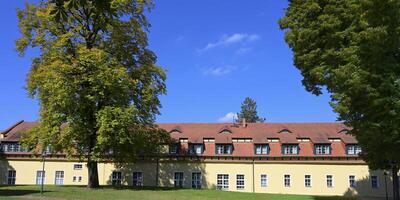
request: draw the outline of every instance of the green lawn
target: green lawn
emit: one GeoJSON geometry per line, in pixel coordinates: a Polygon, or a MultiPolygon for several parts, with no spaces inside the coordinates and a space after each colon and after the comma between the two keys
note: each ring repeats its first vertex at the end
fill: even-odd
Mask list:
{"type": "Polygon", "coordinates": [[[6,187],[4,186],[0,188],[0,199],[34,199],[59,200],[68,199],[103,200],[101,199],[108,200],[110,199],[115,200],[129,199],[136,200],[151,200],[155,199],[164,200],[182,200],[186,199],[195,200],[218,200],[216,199],[240,200],[244,199],[251,200],[326,200],[355,200],[355,198],[333,197],[310,196],[302,195],[289,195],[267,194],[228,192],[212,190],[203,190],[181,189],[177,190],[173,189],[151,188],[138,190],[130,188],[121,188],[117,189],[108,187],[94,190],[89,190],[84,187],[66,186],[61,187],[53,186],[45,186],[44,199],[42,197],[38,186],[22,186],[6,187]]]}

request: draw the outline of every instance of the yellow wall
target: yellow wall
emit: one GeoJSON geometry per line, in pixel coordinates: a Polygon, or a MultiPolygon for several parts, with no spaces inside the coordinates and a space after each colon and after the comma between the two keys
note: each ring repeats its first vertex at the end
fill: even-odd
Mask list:
{"type": "MultiPolygon", "coordinates": [[[[256,192],[294,194],[325,195],[353,195],[358,193],[363,196],[385,196],[385,186],[384,177],[382,171],[370,171],[367,165],[358,163],[351,164],[347,163],[297,162],[288,161],[272,162],[267,161],[254,163],[250,161],[225,161],[207,160],[202,162],[190,161],[181,161],[161,160],[158,166],[158,186],[173,187],[174,172],[184,172],[184,187],[191,188],[191,172],[202,172],[202,188],[216,188],[217,180],[217,174],[229,174],[229,191],[256,192]],[[241,190],[236,190],[236,174],[245,174],[245,188],[241,190]],[[379,175],[379,187],[375,189],[371,187],[370,175],[379,175]],[[349,189],[349,175],[355,175],[358,186],[354,189],[349,189]],[[268,178],[268,187],[261,187],[260,178],[261,174],[267,174],[268,178]],[[284,174],[291,174],[291,187],[284,187],[284,174]],[[333,175],[333,188],[328,188],[326,182],[326,175],[333,175]],[[311,175],[311,187],[304,187],[304,175],[311,175]],[[253,167],[255,179],[253,181],[253,167]]],[[[87,182],[87,169],[84,162],[82,170],[74,170],[73,165],[79,163],[78,161],[54,160],[47,160],[45,164],[46,177],[45,178],[45,184],[53,185],[55,182],[55,171],[64,171],[64,185],[85,185],[87,182]],[[73,176],[83,176],[82,182],[72,182],[73,176]]],[[[2,183],[6,185],[7,170],[12,169],[16,170],[16,184],[36,184],[36,172],[42,170],[42,164],[41,160],[10,159],[1,161],[0,175],[2,183]]],[[[140,161],[136,163],[130,164],[119,169],[122,173],[123,178],[122,182],[126,185],[132,185],[132,172],[138,171],[143,173],[143,181],[145,186],[156,186],[157,162],[140,161]]],[[[98,168],[100,185],[110,185],[112,171],[117,170],[112,163],[99,163],[98,168]]],[[[391,184],[388,180],[388,189],[390,195],[391,191],[391,184]]]]}

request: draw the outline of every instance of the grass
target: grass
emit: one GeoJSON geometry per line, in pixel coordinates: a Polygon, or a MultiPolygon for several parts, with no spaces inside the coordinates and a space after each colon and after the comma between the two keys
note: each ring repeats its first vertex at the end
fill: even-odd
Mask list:
{"type": "Polygon", "coordinates": [[[155,199],[160,200],[183,200],[187,199],[194,200],[220,200],[224,199],[235,200],[247,199],[254,200],[330,200],[355,200],[355,198],[338,197],[336,196],[332,197],[318,196],[296,195],[267,194],[253,193],[229,192],[210,190],[175,189],[169,188],[152,188],[134,189],[126,187],[122,188],[117,188],[105,187],[93,190],[86,189],[85,187],[67,186],[45,186],[45,191],[42,197],[38,186],[8,186],[4,187],[0,187],[0,199],[20,199],[36,199],[59,200],[69,199],[100,200],[123,200],[127,199],[134,200],[151,200],[155,199]]]}

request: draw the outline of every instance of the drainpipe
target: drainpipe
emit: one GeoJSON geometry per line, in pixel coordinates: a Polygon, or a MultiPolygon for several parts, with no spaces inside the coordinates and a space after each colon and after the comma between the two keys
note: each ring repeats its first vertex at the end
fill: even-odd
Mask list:
{"type": "Polygon", "coordinates": [[[160,186],[159,185],[159,159],[157,156],[156,161],[156,187],[160,186]]]}
{"type": "Polygon", "coordinates": [[[253,194],[255,191],[255,169],[254,171],[255,165],[254,167],[255,163],[254,157],[253,156],[252,165],[252,172],[253,178],[253,182],[252,186],[253,185],[252,190],[253,194]]]}

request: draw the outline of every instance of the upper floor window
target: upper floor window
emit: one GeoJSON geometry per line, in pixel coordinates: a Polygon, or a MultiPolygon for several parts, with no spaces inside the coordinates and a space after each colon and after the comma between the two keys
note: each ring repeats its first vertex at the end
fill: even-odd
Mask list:
{"type": "Polygon", "coordinates": [[[82,164],[74,164],[73,167],[74,170],[82,170],[82,166],[83,168],[82,164]]]}
{"type": "Polygon", "coordinates": [[[230,144],[217,144],[216,147],[216,154],[220,155],[221,154],[232,154],[233,148],[234,147],[230,144]]]}
{"type": "Polygon", "coordinates": [[[202,154],[203,152],[203,144],[190,144],[189,149],[189,153],[192,154],[202,154]]]}
{"type": "Polygon", "coordinates": [[[351,144],[346,146],[346,150],[348,155],[357,155],[361,153],[362,151],[361,147],[359,145],[355,144],[351,144]]]}
{"type": "Polygon", "coordinates": [[[269,153],[269,148],[268,144],[257,144],[259,145],[255,145],[255,154],[260,155],[264,154],[265,155],[269,153]]]}
{"type": "Polygon", "coordinates": [[[297,145],[282,145],[282,154],[287,155],[291,155],[300,153],[299,152],[299,146],[297,145]]]}
{"type": "Polygon", "coordinates": [[[318,144],[314,146],[314,151],[316,155],[327,155],[331,154],[331,145],[325,144],[318,144]]]}

